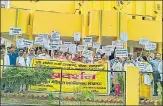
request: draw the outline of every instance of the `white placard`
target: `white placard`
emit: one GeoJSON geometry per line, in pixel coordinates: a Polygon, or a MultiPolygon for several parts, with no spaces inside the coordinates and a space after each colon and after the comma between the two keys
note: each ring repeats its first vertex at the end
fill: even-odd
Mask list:
{"type": "Polygon", "coordinates": [[[69,47],[69,51],[71,54],[75,54],[76,52],[76,44],[70,44],[69,47]]]}
{"type": "Polygon", "coordinates": [[[112,51],[112,47],[108,46],[102,46],[103,53],[104,53],[108,56],[110,56],[112,51]]]}
{"type": "Polygon", "coordinates": [[[77,51],[83,51],[85,48],[85,46],[83,45],[78,45],[77,47],[77,51]]]}
{"type": "Polygon", "coordinates": [[[144,62],[140,62],[138,61],[137,63],[140,71],[143,71],[145,67],[145,63],[144,62]]]}
{"type": "Polygon", "coordinates": [[[68,47],[64,45],[60,45],[60,51],[64,52],[68,52],[68,47]]]}
{"type": "Polygon", "coordinates": [[[139,43],[139,44],[144,45],[150,42],[149,41],[149,40],[145,38],[140,38],[139,43]]]}
{"type": "Polygon", "coordinates": [[[40,33],[39,32],[38,37],[40,37],[48,39],[48,34],[40,33]]]}
{"type": "Polygon", "coordinates": [[[22,28],[15,28],[11,27],[9,31],[9,35],[14,36],[22,36],[22,28]]]}
{"type": "Polygon", "coordinates": [[[74,35],[74,41],[80,41],[80,32],[75,32],[74,35]]]}
{"type": "Polygon", "coordinates": [[[146,44],[145,45],[145,50],[156,50],[157,46],[157,44],[155,43],[148,43],[146,44]]]}
{"type": "Polygon", "coordinates": [[[25,39],[21,38],[16,40],[16,44],[17,48],[24,48],[23,40],[25,39]]]}
{"type": "Polygon", "coordinates": [[[127,42],[128,38],[128,34],[126,32],[122,32],[120,35],[120,40],[123,42],[127,42]]]}
{"type": "Polygon", "coordinates": [[[128,57],[128,53],[127,49],[116,49],[115,52],[116,57],[128,57]]]}
{"type": "Polygon", "coordinates": [[[29,40],[23,39],[23,43],[24,47],[32,47],[33,45],[33,41],[29,40]]]}
{"type": "Polygon", "coordinates": [[[119,40],[115,41],[112,41],[112,45],[117,48],[123,48],[124,45],[123,42],[122,42],[119,40]]]}
{"type": "Polygon", "coordinates": [[[102,49],[98,49],[97,48],[96,53],[100,52],[98,53],[102,54],[104,53],[104,50],[102,49]]]}
{"type": "Polygon", "coordinates": [[[0,37],[1,41],[0,39],[1,43],[1,44],[5,44],[5,41],[3,37],[0,37]]]}
{"type": "Polygon", "coordinates": [[[51,50],[58,50],[59,48],[59,44],[55,42],[49,40],[48,43],[48,48],[46,49],[51,50]]]}
{"type": "Polygon", "coordinates": [[[82,55],[85,57],[92,57],[93,51],[87,50],[83,50],[82,55]]]}
{"type": "Polygon", "coordinates": [[[92,37],[87,37],[83,38],[83,45],[85,46],[92,47],[92,37]]]}
{"type": "Polygon", "coordinates": [[[40,37],[35,37],[34,45],[35,44],[40,45],[44,45],[44,38],[40,37]]]}
{"type": "Polygon", "coordinates": [[[53,31],[51,33],[51,40],[60,41],[60,36],[59,32],[53,31]]]}
{"type": "Polygon", "coordinates": [[[71,42],[64,42],[64,45],[67,46],[71,45],[73,43],[71,42]]]}
{"type": "Polygon", "coordinates": [[[97,42],[93,42],[93,48],[100,49],[101,44],[97,42]]]}

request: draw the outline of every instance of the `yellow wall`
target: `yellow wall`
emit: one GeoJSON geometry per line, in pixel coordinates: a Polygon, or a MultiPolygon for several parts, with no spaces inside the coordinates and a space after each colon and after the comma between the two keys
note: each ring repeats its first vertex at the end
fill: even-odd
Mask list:
{"type": "Polygon", "coordinates": [[[16,10],[14,9],[7,9],[1,8],[1,32],[9,32],[9,28],[11,27],[15,27],[16,12],[16,10]]]}
{"type": "Polygon", "coordinates": [[[18,8],[22,8],[31,9],[33,5],[35,5],[33,6],[37,9],[36,10],[53,11],[59,12],[70,13],[74,13],[75,11],[75,1],[38,1],[37,3],[29,1],[11,1],[11,7],[18,8]]]}
{"type": "Polygon", "coordinates": [[[48,33],[49,35],[51,31],[54,30],[59,31],[62,37],[63,36],[69,36],[73,37],[74,36],[74,32],[81,32],[81,25],[82,27],[81,20],[81,15],[71,14],[54,13],[50,12],[43,12],[37,11],[34,13],[33,28],[33,34],[44,33],[48,33]]]}
{"type": "Polygon", "coordinates": [[[129,40],[133,40],[137,41],[141,38],[144,37],[142,38],[147,38],[151,41],[156,42],[162,42],[162,23],[160,22],[154,21],[150,21],[134,20],[128,20],[128,33],[129,37],[128,38],[129,40]]]}

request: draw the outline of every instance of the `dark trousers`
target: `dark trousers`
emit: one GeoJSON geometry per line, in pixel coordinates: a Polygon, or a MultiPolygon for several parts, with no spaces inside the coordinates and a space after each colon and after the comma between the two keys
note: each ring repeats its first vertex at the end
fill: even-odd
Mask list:
{"type": "Polygon", "coordinates": [[[154,94],[157,95],[158,95],[158,90],[157,92],[158,88],[157,82],[159,82],[160,76],[159,72],[155,71],[154,70],[153,75],[154,87],[154,94]]]}
{"type": "Polygon", "coordinates": [[[159,81],[155,80],[154,81],[154,94],[156,94],[157,96],[158,92],[157,89],[158,91],[158,87],[157,82],[159,81]]]}

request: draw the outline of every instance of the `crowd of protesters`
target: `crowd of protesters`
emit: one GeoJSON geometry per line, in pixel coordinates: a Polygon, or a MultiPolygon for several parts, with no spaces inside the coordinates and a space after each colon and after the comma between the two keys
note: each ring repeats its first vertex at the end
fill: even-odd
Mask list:
{"type": "MultiPolygon", "coordinates": [[[[87,57],[82,56],[81,52],[77,52],[76,54],[72,54],[68,52],[62,52],[58,50],[50,51],[44,48],[40,47],[35,48],[31,48],[27,49],[27,48],[22,49],[18,49],[17,50],[16,45],[12,44],[10,48],[9,46],[7,49],[7,51],[4,55],[4,65],[17,66],[21,66],[30,67],[30,64],[33,58],[50,59],[66,61],[80,62],[90,64],[102,64],[106,62],[110,63],[109,64],[110,70],[115,71],[124,71],[126,66],[138,66],[138,62],[144,62],[145,64],[144,70],[141,70],[140,73],[140,95],[141,99],[150,99],[151,97],[151,92],[150,88],[152,83],[154,85],[154,89],[153,96],[158,96],[158,84],[157,82],[161,81],[161,86],[163,86],[162,71],[162,65],[161,54],[157,53],[156,54],[152,53],[146,53],[146,55],[141,54],[141,55],[136,58],[134,58],[132,54],[129,54],[128,57],[122,58],[116,57],[115,54],[115,49],[112,53],[111,56],[108,56],[104,53],[102,53],[102,54],[98,52],[94,55],[93,59],[91,59],[87,57]]],[[[115,81],[114,86],[115,87],[114,92],[115,95],[120,95],[120,87],[119,82],[115,81]]],[[[112,74],[112,77],[116,77],[116,74],[115,76],[113,72],[112,74]]]]}

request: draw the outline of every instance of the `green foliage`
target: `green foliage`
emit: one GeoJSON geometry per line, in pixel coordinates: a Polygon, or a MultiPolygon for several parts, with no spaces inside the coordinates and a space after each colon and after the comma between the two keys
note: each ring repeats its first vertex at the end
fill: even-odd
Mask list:
{"type": "Polygon", "coordinates": [[[9,67],[11,68],[6,68],[4,71],[3,76],[2,83],[6,85],[11,85],[15,87],[19,88],[22,83],[22,85],[24,84],[28,86],[30,85],[34,85],[42,83],[44,83],[48,82],[48,79],[51,78],[51,74],[49,73],[53,70],[52,69],[42,68],[31,68],[15,67],[9,67]]]}
{"type": "Polygon", "coordinates": [[[121,88],[121,93],[123,96],[124,92],[124,75],[119,73],[117,75],[117,80],[119,81],[121,88]]]}
{"type": "Polygon", "coordinates": [[[87,99],[94,100],[94,98],[95,98],[93,93],[91,91],[85,90],[78,89],[74,90],[74,95],[76,99],[76,100],[81,101],[85,101],[87,99]]]}

